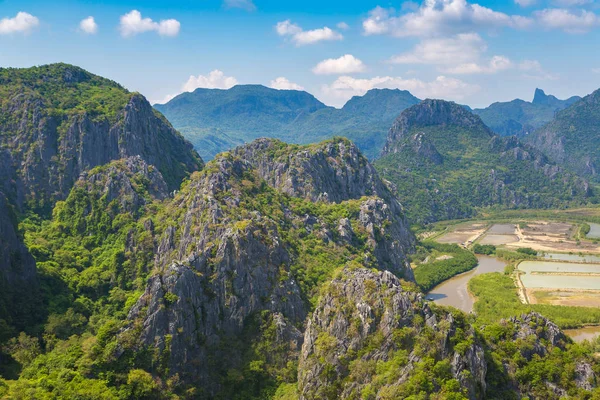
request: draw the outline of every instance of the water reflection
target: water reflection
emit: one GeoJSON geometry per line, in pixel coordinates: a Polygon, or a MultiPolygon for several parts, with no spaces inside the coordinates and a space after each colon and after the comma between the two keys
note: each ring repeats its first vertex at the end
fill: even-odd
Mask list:
{"type": "Polygon", "coordinates": [[[467,313],[473,310],[474,300],[468,292],[467,286],[470,279],[474,276],[485,273],[496,272],[503,272],[506,263],[492,257],[486,256],[478,256],[479,263],[475,269],[454,277],[440,284],[427,294],[426,298],[432,300],[438,304],[457,308],[467,313]]]}

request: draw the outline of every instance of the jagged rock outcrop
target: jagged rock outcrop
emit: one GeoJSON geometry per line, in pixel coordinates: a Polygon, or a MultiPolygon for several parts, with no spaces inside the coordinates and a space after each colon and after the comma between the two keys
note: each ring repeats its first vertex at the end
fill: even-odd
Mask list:
{"type": "Polygon", "coordinates": [[[440,391],[442,379],[456,379],[460,387],[459,392],[471,399],[483,398],[485,391],[486,364],[483,347],[474,335],[473,329],[447,311],[434,311],[422,300],[421,295],[404,289],[399,279],[389,272],[374,272],[364,269],[346,269],[330,283],[306,326],[298,374],[300,399],[337,399],[356,398],[367,390],[373,398],[404,398],[416,393],[411,392],[411,377],[424,368],[434,368],[435,361],[424,360],[447,360],[446,376],[430,383],[434,392],[440,391]],[[384,379],[377,376],[380,370],[391,371],[384,379]]]}
{"type": "MultiPolygon", "coordinates": [[[[413,247],[414,239],[401,213],[401,207],[377,176],[376,172],[358,152],[353,156],[354,164],[348,166],[330,156],[333,150],[330,142],[305,148],[277,143],[277,151],[288,152],[285,158],[309,167],[311,161],[302,160],[303,155],[310,154],[322,169],[311,168],[312,174],[302,182],[284,186],[282,176],[292,168],[276,157],[270,166],[267,156],[257,159],[256,146],[268,145],[268,141],[260,141],[214,159],[168,202],[163,213],[157,216],[155,224],[166,228],[156,242],[156,274],[151,278],[144,294],[130,313],[131,329],[139,329],[141,345],[157,349],[164,357],[170,375],[177,374],[186,382],[198,382],[210,394],[218,393],[222,379],[228,369],[241,367],[244,360],[241,353],[232,352],[241,336],[249,334],[250,321],[266,312],[276,326],[277,345],[282,351],[279,363],[297,358],[303,337],[298,329],[306,318],[310,308],[307,299],[317,294],[314,279],[324,279],[338,266],[355,263],[392,271],[408,280],[414,280],[406,255],[413,247]],[[340,181],[346,184],[344,191],[334,192],[336,203],[322,200],[315,205],[311,196],[340,181]],[[374,194],[370,196],[347,182],[354,182],[354,178],[368,181],[373,189],[393,200],[388,202],[374,194]],[[313,260],[314,246],[329,254],[330,265],[321,265],[321,260],[313,260]]],[[[344,140],[333,146],[353,152],[344,140]]],[[[262,333],[253,329],[251,337],[261,341],[262,333]]]]}
{"type": "Polygon", "coordinates": [[[247,145],[237,148],[233,153],[252,164],[257,170],[261,177],[267,181],[270,185],[291,196],[307,198],[312,201],[323,201],[338,202],[351,199],[358,199],[364,196],[377,196],[388,199],[393,197],[387,188],[379,178],[375,169],[352,142],[341,138],[337,138],[330,141],[315,145],[298,147],[291,151],[289,145],[274,139],[259,139],[247,145]]]}
{"type": "Polygon", "coordinates": [[[482,135],[491,137],[493,134],[482,122],[480,118],[472,113],[464,107],[455,103],[441,100],[435,100],[427,99],[415,106],[409,108],[402,112],[391,127],[385,146],[381,154],[382,157],[388,154],[399,152],[398,146],[414,128],[432,126],[459,126],[465,129],[481,131],[482,135]]]}
{"type": "Polygon", "coordinates": [[[153,166],[148,164],[139,156],[133,156],[123,159],[113,161],[103,166],[95,168],[89,171],[83,172],[76,183],[77,188],[93,194],[99,199],[101,198],[107,205],[114,201],[118,203],[119,214],[125,212],[135,214],[143,206],[153,200],[164,200],[169,195],[169,189],[160,172],[153,166]]]}
{"type": "Polygon", "coordinates": [[[561,366],[560,369],[572,369],[570,377],[571,382],[565,382],[555,375],[547,374],[545,380],[541,382],[530,382],[527,378],[519,377],[518,371],[526,363],[539,363],[543,365],[544,360],[566,351],[572,342],[559,328],[556,324],[536,312],[530,312],[519,317],[513,317],[499,322],[498,326],[494,327],[501,335],[487,335],[491,338],[487,343],[489,350],[495,352],[495,357],[502,360],[502,373],[506,378],[505,387],[506,393],[510,392],[517,393],[519,397],[538,398],[551,398],[556,399],[571,395],[563,385],[575,383],[575,387],[584,390],[592,390],[597,387],[597,378],[593,368],[594,360],[582,354],[575,355],[571,367],[561,366]],[[506,346],[507,342],[511,342],[513,346],[506,346]],[[518,363],[514,361],[518,359],[524,360],[518,363]]]}
{"type": "Polygon", "coordinates": [[[530,134],[545,124],[552,120],[557,112],[567,107],[581,99],[579,96],[574,96],[564,100],[561,100],[552,95],[547,95],[542,89],[536,89],[534,95],[532,102],[525,101],[518,99],[507,102],[497,102],[484,109],[476,109],[472,111],[481,117],[484,123],[492,129],[497,134],[501,136],[513,136],[524,137],[530,134]]]}
{"type": "Polygon", "coordinates": [[[562,166],[591,180],[598,181],[600,146],[600,92],[599,89],[556,114],[554,119],[528,136],[524,139],[534,147],[545,154],[553,161],[562,166]]]}
{"type": "Polygon", "coordinates": [[[56,200],[64,199],[82,172],[117,159],[138,155],[161,172],[170,190],[177,189],[182,180],[191,172],[201,168],[202,162],[191,146],[163,117],[154,110],[142,95],[128,92],[115,83],[91,74],[79,68],[63,63],[28,69],[0,69],[1,82],[6,94],[0,104],[2,119],[0,126],[0,146],[10,151],[17,174],[25,190],[25,197],[17,206],[22,207],[25,201],[34,208],[49,211],[56,200]]]}

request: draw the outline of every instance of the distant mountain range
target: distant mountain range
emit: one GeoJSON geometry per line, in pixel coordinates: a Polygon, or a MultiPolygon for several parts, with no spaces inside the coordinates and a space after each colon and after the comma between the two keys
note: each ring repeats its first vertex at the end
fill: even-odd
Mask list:
{"type": "Polygon", "coordinates": [[[595,182],[600,182],[600,90],[597,90],[569,107],[557,113],[553,120],[530,135],[526,139],[530,144],[546,154],[550,159],[595,182]]]}
{"type": "Polygon", "coordinates": [[[559,207],[570,204],[584,204],[591,201],[593,193],[587,181],[571,173],[549,160],[541,152],[521,143],[517,137],[501,137],[493,133],[479,118],[464,107],[454,103],[440,100],[427,100],[404,111],[392,126],[383,152],[375,164],[381,175],[395,184],[399,198],[406,207],[411,221],[423,223],[444,219],[457,219],[474,215],[477,207],[498,206],[509,208],[544,208],[559,207]]]}
{"type": "Polygon", "coordinates": [[[521,137],[530,133],[552,120],[556,112],[566,108],[582,98],[578,96],[573,96],[566,100],[560,100],[551,95],[546,95],[544,91],[540,89],[536,89],[533,101],[529,102],[518,99],[508,102],[497,102],[484,109],[474,109],[473,112],[481,117],[484,123],[496,133],[502,136],[509,136],[513,135],[521,137]]]}
{"type": "Polygon", "coordinates": [[[154,106],[192,143],[204,159],[212,159],[218,153],[261,137],[274,137],[288,142],[302,144],[313,143],[336,136],[343,136],[355,142],[367,157],[372,158],[376,157],[383,146],[389,127],[401,111],[421,101],[407,91],[384,89],[374,89],[361,96],[352,97],[341,110],[326,106],[309,93],[301,91],[273,89],[258,85],[238,85],[228,90],[210,89],[198,89],[190,93],[183,93],[166,104],[154,106]]]}
{"type": "MultiPolygon", "coordinates": [[[[355,96],[340,109],[327,106],[305,91],[277,90],[258,85],[238,85],[228,90],[214,89],[198,89],[193,92],[183,93],[165,104],[154,105],[191,142],[204,159],[211,159],[217,154],[261,137],[273,137],[292,143],[304,144],[317,142],[336,136],[342,136],[354,141],[369,159],[375,159],[382,149],[390,125],[405,109],[421,101],[407,91],[384,89],[372,89],[363,96],[355,96]]],[[[478,115],[491,130],[502,136],[523,136],[551,121],[557,111],[562,110],[581,98],[575,96],[563,101],[537,88],[532,103],[517,99],[510,102],[492,104],[488,108],[471,110],[478,115]]]]}

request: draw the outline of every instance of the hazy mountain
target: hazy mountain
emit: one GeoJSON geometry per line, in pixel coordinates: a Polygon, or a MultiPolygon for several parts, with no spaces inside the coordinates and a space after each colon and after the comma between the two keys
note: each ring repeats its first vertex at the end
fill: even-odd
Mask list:
{"type": "Polygon", "coordinates": [[[540,208],[557,207],[567,204],[584,204],[591,200],[591,191],[586,181],[571,174],[554,164],[538,151],[523,144],[515,137],[504,138],[496,135],[476,116],[463,107],[454,103],[437,100],[427,100],[404,111],[392,126],[382,156],[375,164],[382,175],[397,186],[399,197],[405,204],[412,219],[421,222],[439,219],[453,219],[473,215],[475,208],[497,205],[509,208],[540,208]]]}
{"type": "Polygon", "coordinates": [[[416,104],[419,100],[406,91],[383,89],[374,89],[361,96],[353,97],[341,110],[326,106],[306,92],[289,90],[277,90],[258,85],[238,85],[228,90],[210,89],[198,89],[191,93],[183,93],[164,105],[155,105],[195,146],[203,158],[210,159],[220,152],[261,137],[273,137],[293,143],[305,144],[316,142],[336,136],[344,136],[354,141],[365,155],[371,158],[377,156],[383,146],[388,128],[401,111],[412,105],[416,104]]]}
{"type": "Polygon", "coordinates": [[[564,110],[557,113],[553,120],[527,137],[526,141],[546,154],[555,162],[595,181],[600,181],[600,90],[597,90],[564,110]]]}
{"type": "Polygon", "coordinates": [[[508,102],[497,102],[484,109],[474,109],[473,112],[481,117],[484,123],[496,133],[502,136],[525,136],[551,120],[557,112],[567,107],[582,98],[578,96],[574,96],[566,100],[560,100],[551,95],[546,95],[542,89],[536,89],[534,96],[533,101],[529,102],[518,99],[508,102]]]}

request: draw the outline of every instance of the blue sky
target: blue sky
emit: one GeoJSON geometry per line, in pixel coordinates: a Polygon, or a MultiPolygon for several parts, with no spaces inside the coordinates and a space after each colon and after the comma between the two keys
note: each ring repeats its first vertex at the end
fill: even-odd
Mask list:
{"type": "Polygon", "coordinates": [[[129,89],[141,92],[154,102],[196,87],[227,88],[234,84],[258,83],[279,88],[303,88],[328,104],[340,106],[350,97],[374,87],[406,88],[419,97],[438,97],[457,101],[476,107],[517,98],[530,100],[536,86],[563,98],[573,95],[585,95],[600,87],[600,0],[509,0],[505,1],[429,0],[420,2],[382,1],[285,1],[263,0],[77,1],[0,0],[0,67],[24,67],[61,61],[74,64],[117,81],[129,89]]]}

